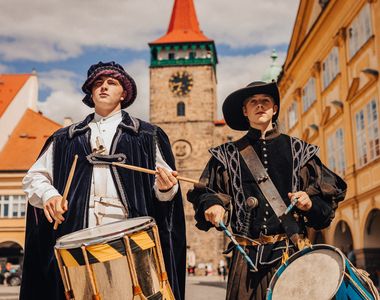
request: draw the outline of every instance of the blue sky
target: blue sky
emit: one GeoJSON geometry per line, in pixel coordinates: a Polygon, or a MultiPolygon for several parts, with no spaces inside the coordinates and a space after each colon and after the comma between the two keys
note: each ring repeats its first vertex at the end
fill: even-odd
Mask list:
{"type": "MultiPolygon", "coordinates": [[[[68,116],[77,121],[90,112],[80,101],[83,96],[80,89],[90,65],[99,61],[109,61],[114,60],[122,64],[138,83],[138,99],[130,109],[131,113],[145,120],[149,119],[149,50],[148,43],[163,35],[167,29],[174,0],[33,0],[1,0],[0,19],[0,73],[30,73],[33,68],[37,70],[40,85],[39,100],[39,108],[45,115],[59,122],[68,116]]],[[[217,68],[218,84],[218,98],[220,102],[232,91],[260,77],[271,62],[269,57],[274,47],[279,53],[279,65],[284,61],[298,7],[299,0],[194,0],[200,26],[204,33],[216,43],[219,61],[217,68]]]]}

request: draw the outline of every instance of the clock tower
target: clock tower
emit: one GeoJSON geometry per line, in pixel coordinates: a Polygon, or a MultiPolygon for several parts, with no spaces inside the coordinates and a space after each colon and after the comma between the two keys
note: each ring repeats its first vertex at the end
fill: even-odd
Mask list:
{"type": "MultiPolygon", "coordinates": [[[[216,83],[216,73],[217,55],[214,41],[205,36],[199,26],[193,0],[175,0],[169,26],[166,34],[149,44],[151,56],[150,71],[150,121],[164,129],[170,139],[178,170],[182,176],[198,179],[209,158],[208,148],[215,146],[214,135],[217,110],[216,83]]],[[[213,263],[215,268],[224,246],[220,232],[205,233],[196,229],[192,206],[186,199],[186,193],[193,185],[182,181],[181,186],[184,198],[187,232],[187,243],[196,254],[197,263],[213,263]]]]}

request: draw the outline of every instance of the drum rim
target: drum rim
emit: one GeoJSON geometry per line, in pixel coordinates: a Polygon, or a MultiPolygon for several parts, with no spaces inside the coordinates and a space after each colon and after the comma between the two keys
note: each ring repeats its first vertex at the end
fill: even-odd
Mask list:
{"type": "Polygon", "coordinates": [[[324,249],[329,249],[334,251],[338,253],[342,259],[343,261],[343,270],[341,276],[339,280],[339,285],[338,283],[337,288],[334,292],[334,296],[337,293],[343,281],[346,268],[346,259],[344,255],[340,249],[334,246],[326,244],[315,244],[305,248],[302,250],[296,252],[289,257],[285,264],[282,264],[276,271],[271,280],[267,289],[267,294],[266,298],[267,300],[271,300],[272,298],[273,289],[274,285],[277,281],[281,275],[280,276],[276,276],[278,272],[283,272],[289,265],[291,263],[302,254],[305,253],[309,253],[313,251],[313,250],[324,249]]]}
{"type": "Polygon", "coordinates": [[[85,228],[80,231],[84,232],[89,231],[94,228],[99,227],[108,226],[112,224],[123,222],[130,220],[134,220],[145,219],[146,222],[127,229],[121,230],[116,231],[112,233],[102,235],[97,238],[85,238],[81,240],[73,241],[66,242],[64,245],[62,240],[69,235],[74,234],[75,232],[65,235],[57,239],[55,247],[57,250],[64,249],[72,249],[79,248],[83,246],[89,246],[97,244],[103,244],[108,242],[112,240],[116,240],[125,236],[139,231],[144,228],[150,228],[157,224],[156,223],[154,218],[149,216],[139,217],[126,219],[121,221],[117,221],[92,227],[85,228]],[[146,226],[150,224],[152,226],[146,226]]]}

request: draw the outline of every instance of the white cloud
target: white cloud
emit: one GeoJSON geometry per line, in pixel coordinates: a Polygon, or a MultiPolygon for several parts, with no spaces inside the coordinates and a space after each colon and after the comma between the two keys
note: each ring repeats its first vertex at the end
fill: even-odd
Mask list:
{"type": "Polygon", "coordinates": [[[170,15],[171,7],[169,1],[137,0],[124,1],[118,0],[99,1],[93,0],[85,0],[81,1],[73,0],[62,1],[58,0],[38,0],[34,1],[22,0],[3,0],[1,5],[0,18],[0,56],[7,60],[26,59],[34,61],[42,61],[46,62],[66,59],[70,57],[76,57],[83,52],[84,47],[93,46],[116,48],[147,49],[147,43],[156,38],[165,31],[170,15]],[[23,20],[17,23],[13,20],[23,20]]]}
{"type": "Polygon", "coordinates": [[[231,0],[200,0],[196,2],[196,8],[201,26],[208,37],[214,39],[216,43],[226,44],[233,48],[259,46],[259,45],[270,46],[289,43],[289,41],[296,15],[299,1],[295,0],[267,0],[263,1],[241,0],[229,1],[231,0]]]}
{"type": "Polygon", "coordinates": [[[149,71],[148,64],[145,60],[139,59],[141,60],[136,60],[129,64],[123,66],[127,71],[134,79],[136,83],[137,87],[137,97],[135,101],[127,110],[130,114],[143,120],[148,121],[149,119],[149,71]]]}
{"type": "Polygon", "coordinates": [[[81,80],[75,73],[63,70],[51,70],[53,71],[39,73],[40,89],[46,89],[52,92],[50,94],[47,98],[46,101],[38,103],[39,110],[43,111],[43,114],[57,122],[62,124],[65,117],[70,117],[75,122],[79,121],[92,111],[91,109],[84,105],[81,101],[84,95],[80,92],[79,88],[81,85],[81,80]]]}
{"type": "MultiPolygon", "coordinates": [[[[6,60],[24,59],[45,62],[63,60],[77,56],[83,53],[85,47],[105,47],[123,49],[147,49],[147,43],[153,41],[165,32],[169,23],[173,2],[165,0],[110,0],[106,1],[94,0],[68,0],[64,1],[56,0],[2,0],[0,15],[0,57],[6,60]],[[23,20],[18,23],[14,20],[23,20]]],[[[295,0],[269,0],[263,1],[241,0],[196,0],[195,4],[201,28],[207,36],[213,39],[219,44],[224,44],[234,47],[243,47],[263,45],[268,46],[289,42],[289,38],[299,2],[295,0]]]]}
{"type": "Polygon", "coordinates": [[[2,73],[6,73],[10,72],[11,68],[6,65],[2,64],[0,64],[0,74],[2,73]]]}

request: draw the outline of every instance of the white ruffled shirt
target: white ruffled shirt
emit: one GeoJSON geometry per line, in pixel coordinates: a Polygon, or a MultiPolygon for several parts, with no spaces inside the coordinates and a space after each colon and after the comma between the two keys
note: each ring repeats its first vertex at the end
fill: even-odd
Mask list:
{"type": "MultiPolygon", "coordinates": [[[[39,208],[43,208],[43,204],[52,197],[60,195],[52,184],[53,180],[53,148],[51,144],[44,153],[33,165],[27,173],[22,182],[24,191],[31,205],[39,208]]],[[[106,151],[107,155],[117,128],[122,119],[122,114],[119,110],[117,113],[107,117],[103,117],[95,113],[94,119],[89,124],[91,131],[91,145],[92,149],[96,148],[96,139],[98,136],[102,138],[106,151]]],[[[117,192],[116,187],[112,178],[111,172],[108,166],[102,166],[94,165],[91,189],[91,196],[99,196],[111,198],[119,198],[117,192]]],[[[160,192],[155,183],[154,188],[155,194],[160,201],[168,201],[172,200],[178,190],[178,182],[173,188],[166,192],[160,192]]],[[[164,160],[157,146],[156,147],[156,167],[161,167],[173,171],[164,160]]]]}

